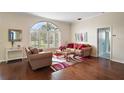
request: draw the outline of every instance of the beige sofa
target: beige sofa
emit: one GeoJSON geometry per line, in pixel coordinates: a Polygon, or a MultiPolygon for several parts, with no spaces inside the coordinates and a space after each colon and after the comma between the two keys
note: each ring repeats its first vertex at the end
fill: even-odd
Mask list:
{"type": "Polygon", "coordinates": [[[74,54],[76,57],[76,55],[84,57],[91,56],[92,49],[91,45],[87,44],[83,44],[73,43],[69,43],[66,47],[64,46],[59,49],[63,52],[67,52],[69,54],[74,54]]]}
{"type": "Polygon", "coordinates": [[[31,66],[32,70],[36,70],[36,69],[44,67],[49,66],[52,64],[52,53],[50,52],[42,52],[44,51],[41,52],[37,51],[35,47],[35,50],[33,54],[32,52],[29,48],[25,48],[28,60],[28,61],[31,66]]]}

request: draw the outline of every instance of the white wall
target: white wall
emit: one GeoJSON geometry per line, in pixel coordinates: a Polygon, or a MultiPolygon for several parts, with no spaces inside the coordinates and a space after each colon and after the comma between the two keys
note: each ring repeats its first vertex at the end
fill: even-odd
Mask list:
{"type": "Polygon", "coordinates": [[[3,60],[5,59],[5,48],[7,47],[11,47],[11,43],[9,42],[8,41],[8,29],[20,29],[24,32],[22,32],[23,35],[22,42],[18,42],[17,41],[16,46],[18,43],[25,47],[28,46],[29,46],[30,42],[29,43],[30,39],[30,35],[29,33],[31,26],[40,21],[48,21],[53,23],[59,27],[61,31],[61,43],[64,44],[65,42],[69,42],[70,40],[70,24],[65,22],[56,21],[48,19],[42,18],[37,16],[29,15],[31,14],[21,13],[2,13],[1,11],[0,16],[0,60],[3,60]],[[3,56],[3,59],[2,58],[3,56]]]}
{"type": "Polygon", "coordinates": [[[124,13],[105,13],[102,15],[98,16],[91,19],[88,19],[84,21],[77,23],[73,23],[71,26],[71,30],[72,34],[71,41],[74,42],[75,42],[74,35],[77,32],[88,32],[88,43],[92,45],[93,47],[92,57],[93,56],[97,56],[97,50],[96,52],[97,48],[97,28],[108,27],[110,26],[112,29],[112,34],[117,36],[112,37],[112,60],[119,62],[120,62],[124,63],[124,13]]]}

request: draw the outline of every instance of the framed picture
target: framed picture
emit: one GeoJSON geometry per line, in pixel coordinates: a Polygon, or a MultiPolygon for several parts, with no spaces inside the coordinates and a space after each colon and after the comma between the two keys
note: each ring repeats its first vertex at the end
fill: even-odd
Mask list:
{"type": "Polygon", "coordinates": [[[78,42],[88,42],[88,33],[86,32],[82,33],[75,33],[75,41],[78,42]]]}

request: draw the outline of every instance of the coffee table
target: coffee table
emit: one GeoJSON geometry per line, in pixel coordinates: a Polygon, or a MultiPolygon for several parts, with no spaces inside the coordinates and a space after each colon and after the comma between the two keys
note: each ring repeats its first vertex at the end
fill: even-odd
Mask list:
{"type": "Polygon", "coordinates": [[[55,54],[58,55],[63,55],[63,56],[66,60],[67,61],[69,62],[71,58],[72,59],[74,57],[75,53],[69,52],[58,50],[56,50],[55,54]]]}

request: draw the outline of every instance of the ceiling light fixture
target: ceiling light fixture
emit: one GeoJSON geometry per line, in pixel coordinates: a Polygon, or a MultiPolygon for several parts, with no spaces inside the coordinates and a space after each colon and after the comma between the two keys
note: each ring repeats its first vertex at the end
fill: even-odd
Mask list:
{"type": "Polygon", "coordinates": [[[82,20],[82,18],[78,18],[77,20],[82,20]]]}

